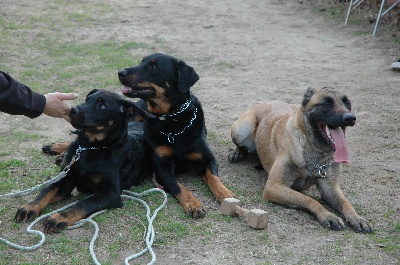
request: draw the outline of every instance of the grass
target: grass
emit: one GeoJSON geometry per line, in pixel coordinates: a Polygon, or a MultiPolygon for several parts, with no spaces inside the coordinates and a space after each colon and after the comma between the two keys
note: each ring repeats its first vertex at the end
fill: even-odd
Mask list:
{"type": "Polygon", "coordinates": [[[95,22],[93,11],[99,8],[101,13],[110,11],[110,7],[103,3],[89,3],[78,1],[67,1],[68,4],[57,1],[44,7],[48,10],[38,14],[31,14],[24,19],[18,20],[12,17],[0,17],[0,35],[4,36],[0,40],[1,47],[8,47],[7,52],[0,54],[0,61],[9,61],[8,57],[12,57],[24,52],[27,56],[18,56],[16,61],[3,66],[3,71],[9,72],[18,79],[23,81],[37,92],[45,93],[56,88],[57,91],[68,92],[87,92],[94,88],[108,88],[119,85],[116,75],[117,70],[136,63],[141,60],[141,56],[137,57],[131,55],[132,51],[141,48],[146,48],[146,45],[132,41],[124,42],[105,41],[99,42],[79,42],[72,40],[66,42],[62,30],[54,31],[54,29],[60,28],[64,29],[80,27],[85,24],[91,24],[95,22]],[[69,11],[76,9],[75,4],[79,4],[79,12],[69,11]],[[59,8],[58,3],[65,8],[59,8]],[[39,31],[33,34],[32,30],[39,31]],[[64,10],[69,10],[64,14],[64,10]]]}
{"type": "MultiPolygon", "coordinates": [[[[42,50],[46,50],[48,55],[53,60],[45,65],[43,63],[43,57],[34,58],[28,62],[25,62],[18,78],[21,80],[29,80],[28,84],[38,92],[45,93],[51,89],[56,87],[58,91],[67,92],[80,92],[82,95],[82,90],[87,92],[95,88],[109,88],[119,86],[119,81],[115,78],[117,70],[129,65],[137,64],[140,58],[131,58],[129,51],[144,46],[134,42],[116,43],[110,42],[83,44],[69,43],[69,44],[56,40],[48,40],[35,45],[35,49],[42,50]],[[48,69],[48,64],[51,64],[51,70],[48,69]],[[42,80],[46,80],[45,84],[42,80]],[[68,79],[68,82],[63,81],[68,79]]],[[[17,69],[10,69],[9,72],[15,72],[17,69]]]]}

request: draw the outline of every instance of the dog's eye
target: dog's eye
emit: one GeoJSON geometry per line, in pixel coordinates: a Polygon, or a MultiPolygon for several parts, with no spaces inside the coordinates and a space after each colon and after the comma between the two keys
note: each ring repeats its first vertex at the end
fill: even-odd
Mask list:
{"type": "Polygon", "coordinates": [[[99,102],[97,106],[98,109],[102,110],[106,109],[106,106],[103,104],[105,103],[99,102]]]}
{"type": "Polygon", "coordinates": [[[345,96],[342,100],[342,101],[349,110],[351,110],[351,101],[346,97],[345,96]]]}
{"type": "Polygon", "coordinates": [[[152,69],[157,69],[156,65],[153,64],[149,67],[152,69]]]}
{"type": "Polygon", "coordinates": [[[334,102],[332,98],[328,97],[325,99],[324,106],[329,108],[333,106],[334,104],[334,102]]]}

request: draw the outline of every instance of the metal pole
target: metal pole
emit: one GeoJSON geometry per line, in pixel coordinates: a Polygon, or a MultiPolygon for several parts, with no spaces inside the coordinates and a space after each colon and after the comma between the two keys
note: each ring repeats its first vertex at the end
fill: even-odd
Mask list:
{"type": "Polygon", "coordinates": [[[373,33],[372,37],[373,36],[374,37],[377,30],[378,24],[379,24],[382,12],[385,2],[385,0],[382,0],[382,1],[379,13],[378,14],[377,20],[375,26],[373,33]]]}
{"type": "Polygon", "coordinates": [[[345,25],[349,24],[348,23],[348,21],[350,14],[353,4],[353,0],[351,0],[350,3],[347,14],[345,22],[345,25]]]}

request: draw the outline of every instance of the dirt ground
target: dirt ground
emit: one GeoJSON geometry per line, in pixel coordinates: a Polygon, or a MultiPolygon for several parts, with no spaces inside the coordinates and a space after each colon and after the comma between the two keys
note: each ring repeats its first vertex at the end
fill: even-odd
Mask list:
{"type": "MultiPolygon", "coordinates": [[[[119,8],[119,14],[107,14],[107,23],[68,33],[72,39],[82,41],[105,40],[109,39],[145,43],[156,51],[170,54],[184,60],[195,68],[201,79],[192,89],[202,102],[209,132],[218,139],[211,146],[219,162],[221,179],[230,186],[235,186],[245,194],[239,197],[250,208],[261,208],[268,212],[270,219],[269,225],[265,230],[257,231],[245,227],[244,220],[237,220],[230,223],[215,224],[213,242],[202,243],[202,237],[188,237],[173,245],[155,248],[158,264],[400,264],[400,254],[384,251],[385,243],[378,243],[370,235],[354,233],[349,227],[341,232],[324,230],[311,215],[304,212],[262,202],[261,193],[268,176],[253,169],[255,162],[249,160],[233,165],[226,160],[232,146],[230,142],[230,124],[249,106],[259,101],[280,100],[299,104],[307,87],[331,86],[347,93],[352,100],[354,112],[357,116],[357,125],[346,132],[352,164],[344,166],[342,184],[344,192],[359,213],[373,224],[377,237],[387,238],[395,225],[400,223],[400,168],[399,159],[400,137],[399,104],[400,92],[399,87],[400,73],[390,70],[390,64],[400,57],[400,49],[389,45],[371,37],[356,35],[354,28],[327,21],[309,11],[307,4],[297,1],[242,1],[234,0],[206,1],[184,0],[172,1],[118,0],[111,3],[119,8]],[[258,203],[248,203],[245,195],[253,196],[260,194],[258,203]]],[[[207,197],[195,193],[205,204],[209,212],[217,211],[218,204],[207,197]]],[[[64,134],[62,121],[54,121],[54,128],[60,127],[53,134],[56,139],[64,134]]],[[[146,55],[149,51],[145,48],[133,55],[146,55]]],[[[319,198],[314,189],[306,193],[319,198]]],[[[46,119],[40,118],[36,121],[45,123],[46,119]]]]}

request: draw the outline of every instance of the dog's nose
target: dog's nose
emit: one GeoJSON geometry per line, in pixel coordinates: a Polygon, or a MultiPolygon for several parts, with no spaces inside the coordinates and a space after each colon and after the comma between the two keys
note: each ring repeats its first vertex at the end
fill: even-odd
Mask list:
{"type": "Polygon", "coordinates": [[[118,76],[123,78],[127,76],[127,71],[124,69],[118,71],[118,76]]]}
{"type": "Polygon", "coordinates": [[[73,116],[77,115],[78,114],[78,110],[74,107],[72,107],[70,111],[70,115],[73,116]]]}
{"type": "Polygon", "coordinates": [[[342,121],[346,124],[354,124],[356,120],[356,116],[352,113],[345,113],[342,117],[342,121]]]}

